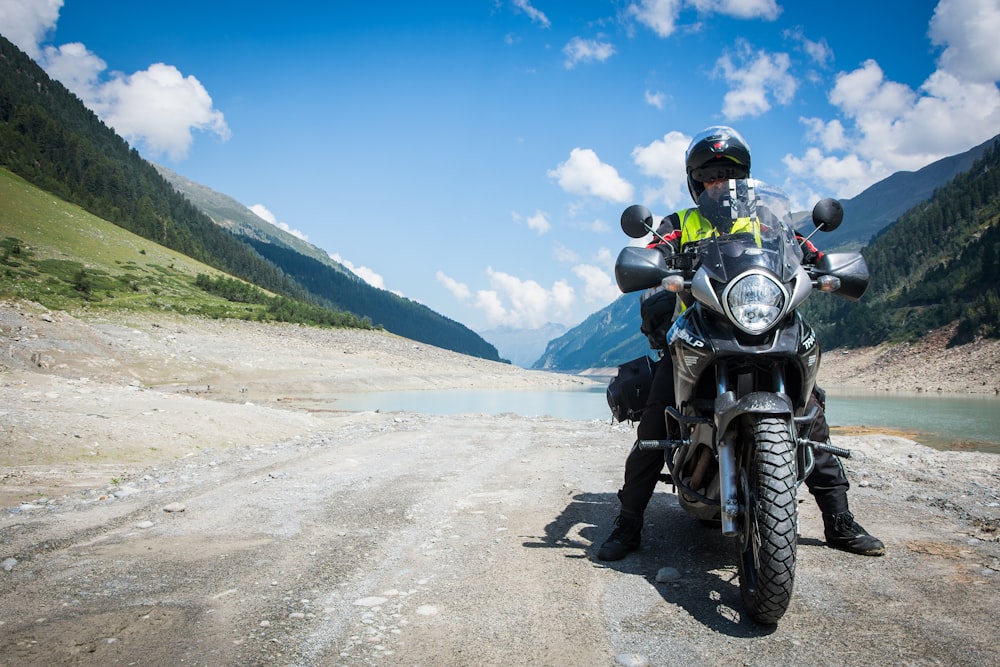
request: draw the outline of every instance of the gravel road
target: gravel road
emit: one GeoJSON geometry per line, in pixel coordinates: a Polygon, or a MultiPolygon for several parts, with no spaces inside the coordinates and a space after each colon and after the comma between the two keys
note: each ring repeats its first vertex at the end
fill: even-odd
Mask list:
{"type": "Polygon", "coordinates": [[[847,465],[853,509],[861,522],[888,544],[885,558],[865,558],[826,548],[817,508],[803,491],[795,594],[789,612],[775,628],[743,619],[731,542],[687,517],[664,486],[648,510],[642,550],[619,563],[603,564],[594,555],[616,512],[622,465],[635,433],[627,424],[497,415],[430,416],[408,413],[345,413],[302,408],[319,386],[330,392],[370,375],[387,387],[434,381],[435,386],[546,386],[567,381],[465,358],[369,332],[318,332],[237,324],[157,322],[83,322],[58,313],[45,320],[24,306],[0,308],[0,327],[7,350],[0,391],[0,665],[871,665],[997,665],[1000,593],[1000,459],[992,454],[934,451],[893,435],[837,436],[834,443],[856,450],[847,465]],[[655,574],[666,566],[679,571],[679,581],[658,584],[655,574]]]}

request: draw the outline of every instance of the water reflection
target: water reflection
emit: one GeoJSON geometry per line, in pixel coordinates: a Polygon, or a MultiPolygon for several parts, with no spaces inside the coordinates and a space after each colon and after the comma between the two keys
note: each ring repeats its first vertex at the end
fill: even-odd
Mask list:
{"type": "MultiPolygon", "coordinates": [[[[878,428],[903,431],[922,444],[943,449],[970,449],[1000,453],[1000,400],[993,396],[902,394],[829,391],[827,401],[828,420],[833,426],[878,428]]],[[[454,390],[363,393],[336,397],[335,407],[340,410],[359,411],[369,410],[404,411],[443,415],[512,413],[530,417],[547,416],[568,419],[611,419],[602,385],[585,389],[538,391],[504,390],[454,390]]]]}
{"type": "Polygon", "coordinates": [[[895,394],[883,392],[847,391],[828,391],[827,410],[830,425],[879,427],[914,432],[913,439],[930,446],[945,449],[971,449],[1000,453],[1000,399],[986,395],[965,395],[895,394]]]}

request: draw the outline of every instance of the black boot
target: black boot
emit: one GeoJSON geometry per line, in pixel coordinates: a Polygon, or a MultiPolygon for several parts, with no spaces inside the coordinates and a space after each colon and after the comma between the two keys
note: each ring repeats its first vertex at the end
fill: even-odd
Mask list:
{"type": "Polygon", "coordinates": [[[604,561],[615,561],[620,560],[640,547],[643,516],[623,509],[615,521],[615,528],[602,545],[598,553],[598,559],[604,561]]]}
{"type": "Polygon", "coordinates": [[[823,514],[826,540],[829,546],[860,555],[880,556],[885,553],[884,544],[878,539],[870,534],[854,520],[853,516],[848,510],[834,515],[823,514]]]}

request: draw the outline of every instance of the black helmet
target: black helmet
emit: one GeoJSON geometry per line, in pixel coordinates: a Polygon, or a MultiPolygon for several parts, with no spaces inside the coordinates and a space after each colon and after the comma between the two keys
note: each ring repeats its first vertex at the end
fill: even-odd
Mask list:
{"type": "Polygon", "coordinates": [[[729,179],[749,178],[751,160],[749,145],[737,131],[727,126],[713,126],[702,131],[693,138],[685,154],[688,188],[695,202],[704,190],[704,183],[722,178],[729,179]]]}

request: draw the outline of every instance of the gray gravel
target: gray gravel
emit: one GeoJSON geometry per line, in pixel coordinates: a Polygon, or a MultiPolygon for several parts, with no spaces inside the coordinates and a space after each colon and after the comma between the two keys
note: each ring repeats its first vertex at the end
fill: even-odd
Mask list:
{"type": "Polygon", "coordinates": [[[500,415],[429,416],[407,413],[341,413],[302,408],[303,399],[338,390],[338,371],[354,386],[369,370],[383,386],[475,386],[512,380],[526,387],[554,380],[429,349],[404,349],[382,335],[183,322],[84,323],[56,313],[49,321],[0,309],[0,327],[9,353],[0,379],[0,623],[0,665],[841,665],[996,665],[1000,589],[1000,457],[974,452],[938,452],[890,435],[837,436],[834,443],[857,452],[847,464],[853,510],[861,523],[887,543],[886,557],[865,559],[825,547],[817,507],[803,492],[796,589],[790,609],[777,628],[756,626],[742,616],[731,542],[684,515],[664,486],[650,505],[641,551],[618,563],[603,564],[594,556],[616,513],[623,460],[635,434],[629,425],[500,415]],[[310,381],[288,400],[296,375],[310,381]],[[94,351],[113,349],[113,364],[94,351]]]}
{"type": "Polygon", "coordinates": [[[730,541],[686,517],[666,489],[651,504],[643,549],[620,563],[601,564],[593,556],[616,510],[614,491],[631,432],[609,423],[480,416],[449,417],[363,413],[325,433],[264,446],[205,452],[109,486],[8,508],[0,518],[0,664],[157,664],[228,665],[431,664],[508,665],[837,664],[984,665],[995,661],[1000,574],[998,466],[994,455],[936,452],[895,437],[840,438],[837,443],[859,450],[851,465],[854,505],[861,522],[888,543],[885,558],[856,557],[825,547],[815,506],[804,500],[796,591],[790,610],[776,629],[757,626],[742,617],[730,541]]]}

